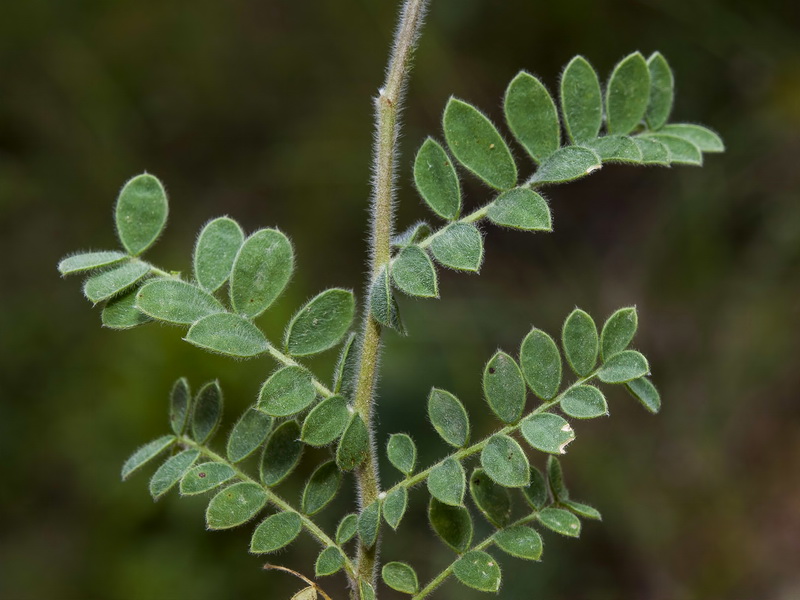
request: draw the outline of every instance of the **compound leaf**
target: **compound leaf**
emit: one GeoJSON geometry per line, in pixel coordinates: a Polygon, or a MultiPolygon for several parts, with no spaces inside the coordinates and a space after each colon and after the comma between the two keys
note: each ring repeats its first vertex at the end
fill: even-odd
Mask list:
{"type": "Polygon", "coordinates": [[[216,313],[203,318],[192,325],[184,339],[191,344],[209,351],[239,358],[247,358],[256,356],[265,352],[269,349],[269,345],[263,333],[252,322],[241,316],[229,313],[216,313]]]}
{"type": "Polygon", "coordinates": [[[156,471],[151,478],[149,484],[149,490],[154,500],[157,500],[170,490],[183,476],[188,471],[199,456],[199,451],[195,450],[185,450],[167,459],[156,471]]]}
{"type": "Polygon", "coordinates": [[[453,566],[453,571],[457,579],[467,586],[485,592],[498,592],[501,581],[501,571],[495,559],[486,552],[479,550],[472,550],[458,559],[453,566]]]}
{"type": "Polygon", "coordinates": [[[358,518],[358,535],[363,544],[371,548],[376,543],[379,530],[381,515],[381,505],[380,501],[374,501],[363,509],[358,518]]]}
{"type": "Polygon", "coordinates": [[[602,167],[602,161],[598,154],[589,148],[577,146],[567,146],[561,148],[544,160],[528,182],[529,184],[542,185],[568,182],[581,178],[598,170],[602,167]]]}
{"type": "Polygon", "coordinates": [[[489,206],[487,216],[492,222],[498,225],[528,231],[552,231],[552,220],[550,211],[546,201],[541,195],[527,188],[515,188],[500,194],[489,206]]]}
{"type": "Polygon", "coordinates": [[[647,60],[650,78],[650,84],[649,101],[646,114],[646,119],[649,129],[659,130],[667,121],[671,112],[674,98],[674,80],[672,70],[664,57],[659,52],[655,52],[647,60]]]}
{"type": "Polygon", "coordinates": [[[84,272],[116,264],[128,258],[127,254],[117,251],[99,251],[77,254],[66,257],[60,261],[57,268],[59,272],[62,276],[84,272]]]}
{"type": "Polygon", "coordinates": [[[245,239],[244,233],[237,222],[227,217],[220,217],[209,222],[204,226],[199,235],[194,249],[193,264],[195,277],[200,287],[209,292],[217,291],[230,277],[235,259],[245,239]]]}
{"type": "Polygon", "coordinates": [[[278,550],[288,545],[296,539],[302,529],[302,520],[299,514],[287,511],[271,515],[261,522],[254,532],[251,539],[250,552],[257,554],[270,553],[278,550]]]}
{"type": "Polygon", "coordinates": [[[532,391],[543,400],[549,400],[555,397],[561,384],[562,374],[561,358],[558,348],[552,338],[544,331],[534,328],[525,338],[522,343],[520,353],[520,362],[522,373],[532,391]]]}
{"type": "Polygon", "coordinates": [[[465,474],[464,469],[460,462],[453,458],[448,458],[433,468],[427,478],[427,486],[431,495],[441,502],[450,505],[462,505],[465,491],[465,474]]]}
{"type": "Polygon", "coordinates": [[[626,382],[626,387],[633,396],[638,399],[647,410],[653,414],[659,413],[661,405],[661,401],[659,393],[657,389],[647,377],[642,377],[626,382]]]}
{"type": "Polygon", "coordinates": [[[510,494],[507,488],[497,484],[481,469],[476,467],[470,479],[470,494],[474,503],[487,520],[498,528],[506,526],[510,520],[512,507],[510,494]]]}
{"type": "Polygon", "coordinates": [[[341,473],[334,461],[329,461],[319,466],[312,474],[304,489],[302,499],[302,511],[308,515],[312,515],[323,509],[335,496],[339,489],[341,482],[341,473]]]}
{"type": "Polygon", "coordinates": [[[599,340],[596,326],[591,316],[579,309],[575,309],[566,319],[562,331],[562,343],[567,361],[577,375],[583,377],[587,376],[594,368],[597,359],[599,348],[599,340]]]}
{"type": "Polygon", "coordinates": [[[231,479],[235,476],[235,472],[229,465],[218,462],[208,462],[195,466],[186,473],[181,480],[179,489],[181,495],[194,495],[203,493],[215,488],[231,479]]]}
{"type": "Polygon", "coordinates": [[[391,269],[392,277],[398,289],[411,296],[434,298],[439,297],[437,274],[434,266],[426,251],[415,245],[410,245],[403,248],[394,260],[391,269]]]}
{"type": "Polygon", "coordinates": [[[291,244],[287,237],[276,229],[263,229],[254,233],[245,240],[235,258],[230,279],[230,298],[234,311],[248,318],[256,317],[269,307],[284,290],[292,274],[294,266],[294,256],[291,244]]]}
{"type": "Polygon", "coordinates": [[[529,416],[523,420],[520,429],[523,436],[531,446],[541,451],[553,454],[564,454],[566,446],[575,439],[574,431],[567,421],[556,415],[549,413],[542,413],[529,416]]]}
{"type": "Polygon", "coordinates": [[[413,594],[417,593],[419,586],[417,575],[413,568],[408,564],[400,562],[390,562],[383,566],[382,573],[382,577],[387,586],[397,591],[407,594],[413,594]]]}
{"type": "Polygon", "coordinates": [[[355,314],[355,302],[352,291],[334,288],[324,291],[308,302],[293,318],[289,325],[286,335],[285,344],[289,353],[296,356],[304,356],[318,353],[328,349],[340,342],[351,325],[355,314]]]}
{"type": "Polygon", "coordinates": [[[124,463],[121,472],[121,477],[124,480],[137,470],[148,462],[156,457],[172,445],[177,439],[171,435],[167,435],[156,439],[138,448],[124,463]]]}
{"type": "Polygon", "coordinates": [[[581,385],[569,389],[564,395],[561,401],[561,408],[565,414],[575,418],[585,419],[608,415],[608,406],[605,398],[599,389],[590,385],[581,385]]]}
{"type": "Polygon", "coordinates": [[[555,103],[547,90],[539,79],[523,70],[513,79],[506,90],[504,102],[505,116],[510,129],[516,138],[537,164],[560,147],[560,125],[555,103]]]}
{"type": "Polygon", "coordinates": [[[461,195],[458,177],[452,162],[442,146],[430,137],[424,142],[417,153],[414,164],[414,178],[417,189],[427,205],[434,213],[447,220],[453,220],[458,218],[461,208],[461,195]]]}
{"type": "Polygon", "coordinates": [[[299,462],[304,445],[299,441],[300,428],[297,422],[292,419],[283,423],[273,430],[267,441],[263,453],[260,468],[260,476],[263,483],[268,486],[276,485],[292,472],[299,462]]]}
{"type": "Polygon", "coordinates": [[[469,441],[469,420],[463,404],[452,394],[444,390],[433,388],[428,398],[428,415],[435,429],[445,442],[456,447],[463,447],[469,441]]]}
{"type": "Polygon", "coordinates": [[[719,135],[707,128],[699,125],[691,124],[669,124],[660,129],[659,133],[679,137],[697,146],[701,152],[716,153],[723,152],[725,148],[722,140],[719,135]]]}
{"type": "Polygon", "coordinates": [[[163,231],[168,215],[168,205],[166,193],[160,181],[152,175],[142,174],[131,179],[124,185],[118,197],[115,210],[115,223],[118,236],[123,246],[130,255],[137,256],[150,247],[163,231]]]}
{"type": "Polygon", "coordinates": [[[434,532],[449,546],[458,553],[464,553],[470,546],[473,534],[473,524],[468,510],[462,506],[453,506],[442,503],[435,498],[431,498],[428,510],[428,517],[434,532]]]}
{"type": "Polygon", "coordinates": [[[514,488],[527,486],[530,482],[529,475],[530,467],[526,455],[518,443],[512,438],[503,434],[496,434],[490,438],[481,453],[480,461],[487,475],[502,486],[514,488]]]}
{"type": "Polygon", "coordinates": [[[263,385],[260,391],[257,406],[258,410],[275,417],[283,417],[295,415],[309,406],[316,399],[316,390],[313,383],[312,375],[305,369],[294,364],[280,369],[272,374],[263,385]]]}
{"type": "Polygon", "coordinates": [[[151,268],[148,264],[137,261],[129,261],[87,278],[83,287],[83,292],[87,299],[94,303],[109,299],[123,292],[137,283],[149,273],[151,268]]]}
{"type": "Polygon", "coordinates": [[[491,121],[476,108],[460,100],[451,97],[446,106],[443,119],[443,125],[446,141],[452,153],[461,164],[488,185],[500,190],[511,189],[517,182],[517,169],[508,147],[491,121]]]}
{"type": "Polygon", "coordinates": [[[600,339],[600,347],[601,357],[604,361],[617,353],[625,350],[635,335],[638,325],[638,315],[635,307],[627,307],[615,311],[606,321],[603,327],[600,339]]]}
{"type": "Polygon", "coordinates": [[[537,468],[531,466],[530,476],[531,482],[523,491],[525,498],[532,508],[539,510],[546,504],[548,497],[548,493],[547,484],[543,475],[537,468]]]}
{"type": "Polygon", "coordinates": [[[505,423],[516,423],[521,417],[524,409],[526,398],[526,387],[521,371],[515,360],[504,352],[498,351],[488,362],[484,370],[483,379],[483,390],[488,403],[493,412],[505,423]]]}
{"type": "Polygon", "coordinates": [[[149,317],[138,310],[135,305],[137,290],[133,290],[122,295],[109,300],[104,307],[101,314],[101,319],[102,325],[111,329],[122,330],[129,329],[150,321],[149,317]]]}
{"type": "Polygon", "coordinates": [[[349,422],[339,442],[336,453],[336,460],[337,464],[342,470],[349,471],[354,469],[360,465],[367,458],[369,450],[369,434],[366,426],[364,422],[358,414],[352,414],[349,422]]]}
{"type": "Polygon", "coordinates": [[[311,410],[304,420],[301,433],[301,438],[304,443],[317,447],[325,446],[339,439],[348,423],[350,416],[347,401],[341,396],[336,395],[324,400],[311,410]]]}
{"type": "Polygon", "coordinates": [[[563,72],[560,88],[560,100],[566,128],[569,138],[574,144],[597,137],[602,123],[603,113],[602,98],[598,76],[592,66],[582,56],[577,56],[572,59],[563,72]]]}
{"type": "Polygon", "coordinates": [[[319,577],[331,575],[339,571],[345,565],[345,558],[340,549],[334,546],[328,546],[319,555],[315,564],[315,575],[319,577]]]}
{"type": "Polygon", "coordinates": [[[645,375],[649,372],[649,366],[647,360],[641,353],[631,350],[625,350],[625,351],[615,354],[605,361],[603,365],[598,372],[598,378],[605,383],[622,383],[637,379],[645,375]]]}
{"type": "Polygon", "coordinates": [[[431,241],[431,251],[435,259],[444,266],[457,270],[472,272],[479,272],[483,259],[484,249],[481,233],[475,225],[468,223],[457,222],[449,225],[438,233],[431,241]]]}
{"type": "Polygon", "coordinates": [[[643,119],[649,103],[650,93],[650,75],[647,63],[640,52],[636,52],[627,56],[616,65],[609,80],[606,93],[607,126],[609,133],[625,135],[634,130],[643,119]]]}
{"type": "Polygon", "coordinates": [[[190,324],[212,314],[225,312],[225,309],[220,302],[209,293],[194,285],[177,279],[156,279],[143,285],[136,296],[136,306],[138,310],[151,317],[158,320],[178,324],[190,324]]]}
{"type": "Polygon", "coordinates": [[[391,289],[386,267],[383,267],[378,274],[372,284],[370,296],[370,306],[372,315],[375,320],[383,326],[391,328],[401,334],[405,334],[405,330],[401,320],[398,306],[391,289]]]}
{"type": "Polygon", "coordinates": [[[239,462],[253,453],[265,440],[272,428],[273,420],[270,416],[260,411],[255,407],[250,407],[243,413],[232,429],[227,442],[227,457],[233,463],[239,462]]]}
{"type": "Polygon", "coordinates": [[[223,400],[222,392],[217,380],[205,384],[198,392],[193,404],[191,428],[192,436],[199,444],[203,444],[212,436],[219,424],[222,416],[223,400]]]}
{"type": "Polygon", "coordinates": [[[536,561],[540,560],[543,548],[543,543],[541,537],[533,528],[523,525],[517,525],[496,532],[494,536],[494,542],[500,549],[512,556],[528,560],[532,560],[536,561]]]}
{"type": "Polygon", "coordinates": [[[385,521],[395,530],[396,530],[406,511],[408,499],[408,493],[406,487],[399,487],[387,494],[383,502],[382,510],[385,521]]]}
{"type": "Polygon", "coordinates": [[[538,514],[537,518],[542,525],[555,532],[565,536],[576,537],[580,536],[581,527],[580,520],[569,511],[563,509],[550,507],[542,509],[538,514]]]}

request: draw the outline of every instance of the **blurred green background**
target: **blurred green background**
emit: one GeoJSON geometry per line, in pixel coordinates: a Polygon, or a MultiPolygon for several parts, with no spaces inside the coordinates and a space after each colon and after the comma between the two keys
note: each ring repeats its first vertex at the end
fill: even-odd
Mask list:
{"type": "MultiPolygon", "coordinates": [[[[499,122],[504,86],[520,68],[529,69],[554,89],[561,68],[574,54],[585,54],[605,75],[619,58],[634,50],[664,52],[677,75],[675,119],[702,122],[721,132],[729,148],[725,155],[708,155],[705,168],[649,169],[611,166],[584,181],[549,191],[556,232],[532,235],[487,228],[487,260],[480,276],[443,274],[440,301],[400,301],[410,337],[386,336],[378,422],[381,446],[390,431],[408,431],[418,440],[424,464],[444,453],[423,413],[430,386],[451,389],[469,405],[477,436],[494,427],[479,393],[482,366],[498,346],[513,352],[532,324],[555,333],[575,305],[601,318],[620,305],[638,305],[641,326],[637,344],[650,358],[665,406],[656,419],[621,392],[611,397],[612,419],[577,424],[578,439],[562,461],[574,496],[598,506],[605,522],[587,524],[579,542],[546,535],[543,563],[500,558],[507,575],[499,599],[787,600],[800,598],[800,270],[800,21],[796,2],[624,1],[434,0],[408,95],[397,223],[401,227],[427,215],[409,183],[412,154],[428,133],[439,135],[439,116],[450,93],[477,104],[499,122]]],[[[79,280],[60,281],[54,267],[61,256],[79,249],[115,248],[111,206],[124,180],[146,169],[164,180],[172,199],[169,229],[149,257],[169,269],[188,270],[193,237],[207,219],[227,213],[250,229],[277,225],[294,240],[299,270],[278,306],[259,321],[275,338],[299,303],[329,285],[363,288],[372,109],[370,100],[380,84],[396,10],[395,0],[65,1],[4,2],[0,27],[0,241],[2,248],[0,307],[0,447],[3,469],[0,491],[0,597],[8,600],[281,599],[299,589],[295,579],[259,570],[264,559],[246,554],[250,529],[205,533],[202,499],[150,501],[144,474],[122,485],[119,465],[136,446],[165,432],[166,396],[174,378],[186,374],[195,386],[218,376],[226,392],[228,423],[253,400],[272,364],[215,358],[181,342],[179,330],[151,325],[126,333],[100,329],[99,314],[81,297],[79,280]]],[[[400,534],[384,533],[385,559],[411,558],[424,580],[450,559],[421,518],[425,493],[418,491],[400,534]]],[[[276,559],[307,572],[315,544],[303,539],[276,559]]],[[[451,581],[433,597],[470,600],[481,596],[451,581]]],[[[322,514],[329,529],[352,496],[349,481],[339,503],[322,514]]],[[[304,460],[300,474],[280,491],[295,498],[314,460],[304,460]]],[[[487,191],[470,183],[468,207],[486,201],[487,191]]],[[[316,364],[326,373],[335,357],[326,355],[316,364]]],[[[339,580],[327,585],[340,598],[339,580]]],[[[384,467],[385,485],[395,475],[384,467]]]]}

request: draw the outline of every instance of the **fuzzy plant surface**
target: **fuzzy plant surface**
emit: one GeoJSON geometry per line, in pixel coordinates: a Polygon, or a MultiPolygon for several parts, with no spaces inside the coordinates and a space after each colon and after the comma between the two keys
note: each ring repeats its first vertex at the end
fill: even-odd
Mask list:
{"type": "Polygon", "coordinates": [[[191,273],[184,274],[149,263],[143,255],[164,232],[169,208],[164,187],[154,175],[140,174],[124,184],[116,202],[115,225],[121,248],[69,255],[57,266],[62,275],[85,274],[84,296],[101,309],[101,322],[108,328],[124,330],[156,322],[178,326],[189,344],[232,359],[272,358],[276,366],[225,436],[218,436],[224,393],[213,379],[193,392],[187,379],[178,378],[169,394],[169,423],[164,435],[138,448],[122,466],[122,479],[159,461],[148,483],[154,500],[176,489],[183,496],[207,495],[206,525],[211,531],[246,526],[252,529],[249,551],[262,556],[277,552],[305,533],[319,542],[319,554],[309,558],[305,575],[275,564],[268,567],[293,573],[304,582],[295,599],[327,598],[323,577],[345,576],[353,600],[375,600],[388,588],[418,600],[430,596],[448,577],[484,592],[498,592],[503,577],[493,551],[537,562],[542,556],[542,534],[578,537],[584,520],[600,520],[600,512],[570,495],[559,459],[576,437],[572,422],[608,415],[607,392],[622,387],[654,414],[661,402],[644,355],[630,347],[639,323],[635,307],[620,308],[601,323],[579,308],[569,313],[558,336],[536,328],[520,334],[520,347],[488,357],[483,373],[474,377],[486,401],[486,414],[498,423],[493,434],[478,440],[471,436],[470,416],[457,396],[439,387],[417,401],[419,419],[428,420],[441,440],[442,456],[435,464],[418,466],[415,440],[402,432],[377,441],[373,425],[381,336],[388,330],[406,334],[395,294],[439,299],[439,268],[478,273],[484,258],[484,224],[535,232],[551,232],[552,220],[544,189],[587,176],[607,165],[701,165],[705,153],[721,152],[724,144],[715,132],[695,124],[669,122],[673,101],[673,73],[662,54],[629,54],[616,65],[604,85],[587,59],[577,56],[565,68],[555,98],[534,74],[522,71],[508,84],[503,101],[506,134],[471,103],[452,97],[444,108],[441,132],[422,141],[413,163],[414,184],[436,223],[417,222],[395,236],[392,220],[401,106],[415,43],[426,11],[426,0],[409,0],[403,5],[385,83],[375,98],[376,132],[367,295],[358,303],[351,289],[324,289],[294,313],[281,340],[269,340],[257,323],[288,285],[296,267],[292,242],[281,230],[265,228],[247,234],[231,217],[214,218],[203,227],[194,245],[191,273]],[[414,561],[381,563],[378,554],[383,530],[402,526],[411,493],[426,495],[431,534],[452,551],[452,563],[427,582],[420,583],[414,561]],[[326,449],[298,498],[286,498],[275,490],[295,470],[307,447],[326,449]],[[333,531],[325,531],[316,520],[344,485],[356,485],[358,502],[333,531]],[[485,184],[487,203],[464,215],[461,180],[468,176],[485,184]],[[338,347],[339,360],[334,374],[314,373],[303,360],[338,347]],[[394,486],[382,486],[377,469],[379,451],[402,476],[394,486]],[[474,519],[485,519],[494,528],[489,537],[474,539],[474,519]],[[512,139],[525,153],[525,164],[515,159],[506,139],[512,139]],[[544,454],[542,471],[531,463],[544,454]]]}

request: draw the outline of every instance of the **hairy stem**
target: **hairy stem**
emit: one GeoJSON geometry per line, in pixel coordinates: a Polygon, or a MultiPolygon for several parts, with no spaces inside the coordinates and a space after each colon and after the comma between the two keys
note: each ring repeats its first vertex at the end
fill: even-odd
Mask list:
{"type": "MultiPolygon", "coordinates": [[[[395,36],[384,85],[375,99],[375,141],[371,206],[372,212],[370,251],[371,255],[370,278],[374,279],[380,271],[390,260],[394,196],[401,105],[405,86],[411,63],[411,58],[429,0],[405,0],[395,36]]],[[[359,372],[354,400],[354,408],[367,425],[370,435],[369,457],[356,471],[360,508],[362,509],[377,499],[380,492],[372,420],[373,399],[380,351],[381,326],[370,314],[368,297],[360,346],[359,372]]],[[[370,549],[359,542],[357,561],[357,577],[373,584],[377,562],[377,544],[370,549]]],[[[356,599],[359,585],[354,581],[352,596],[356,599]]]]}

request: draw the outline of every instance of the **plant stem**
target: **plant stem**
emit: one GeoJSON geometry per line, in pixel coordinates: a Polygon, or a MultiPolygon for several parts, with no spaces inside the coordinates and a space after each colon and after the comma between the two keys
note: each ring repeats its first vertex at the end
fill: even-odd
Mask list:
{"type": "MultiPolygon", "coordinates": [[[[391,258],[391,240],[394,202],[400,114],[404,90],[411,63],[411,58],[429,0],[406,0],[402,8],[399,24],[396,30],[384,85],[375,99],[375,139],[371,206],[372,212],[370,251],[371,255],[370,278],[374,279],[391,258]]],[[[372,421],[372,410],[380,347],[381,326],[369,313],[370,302],[367,298],[360,350],[358,378],[353,407],[366,424],[370,434],[369,457],[356,471],[360,510],[375,501],[380,493],[372,421]]],[[[357,561],[358,578],[374,584],[377,559],[377,544],[370,549],[359,542],[357,561]]],[[[353,598],[358,596],[358,582],[353,582],[353,598]]]]}

